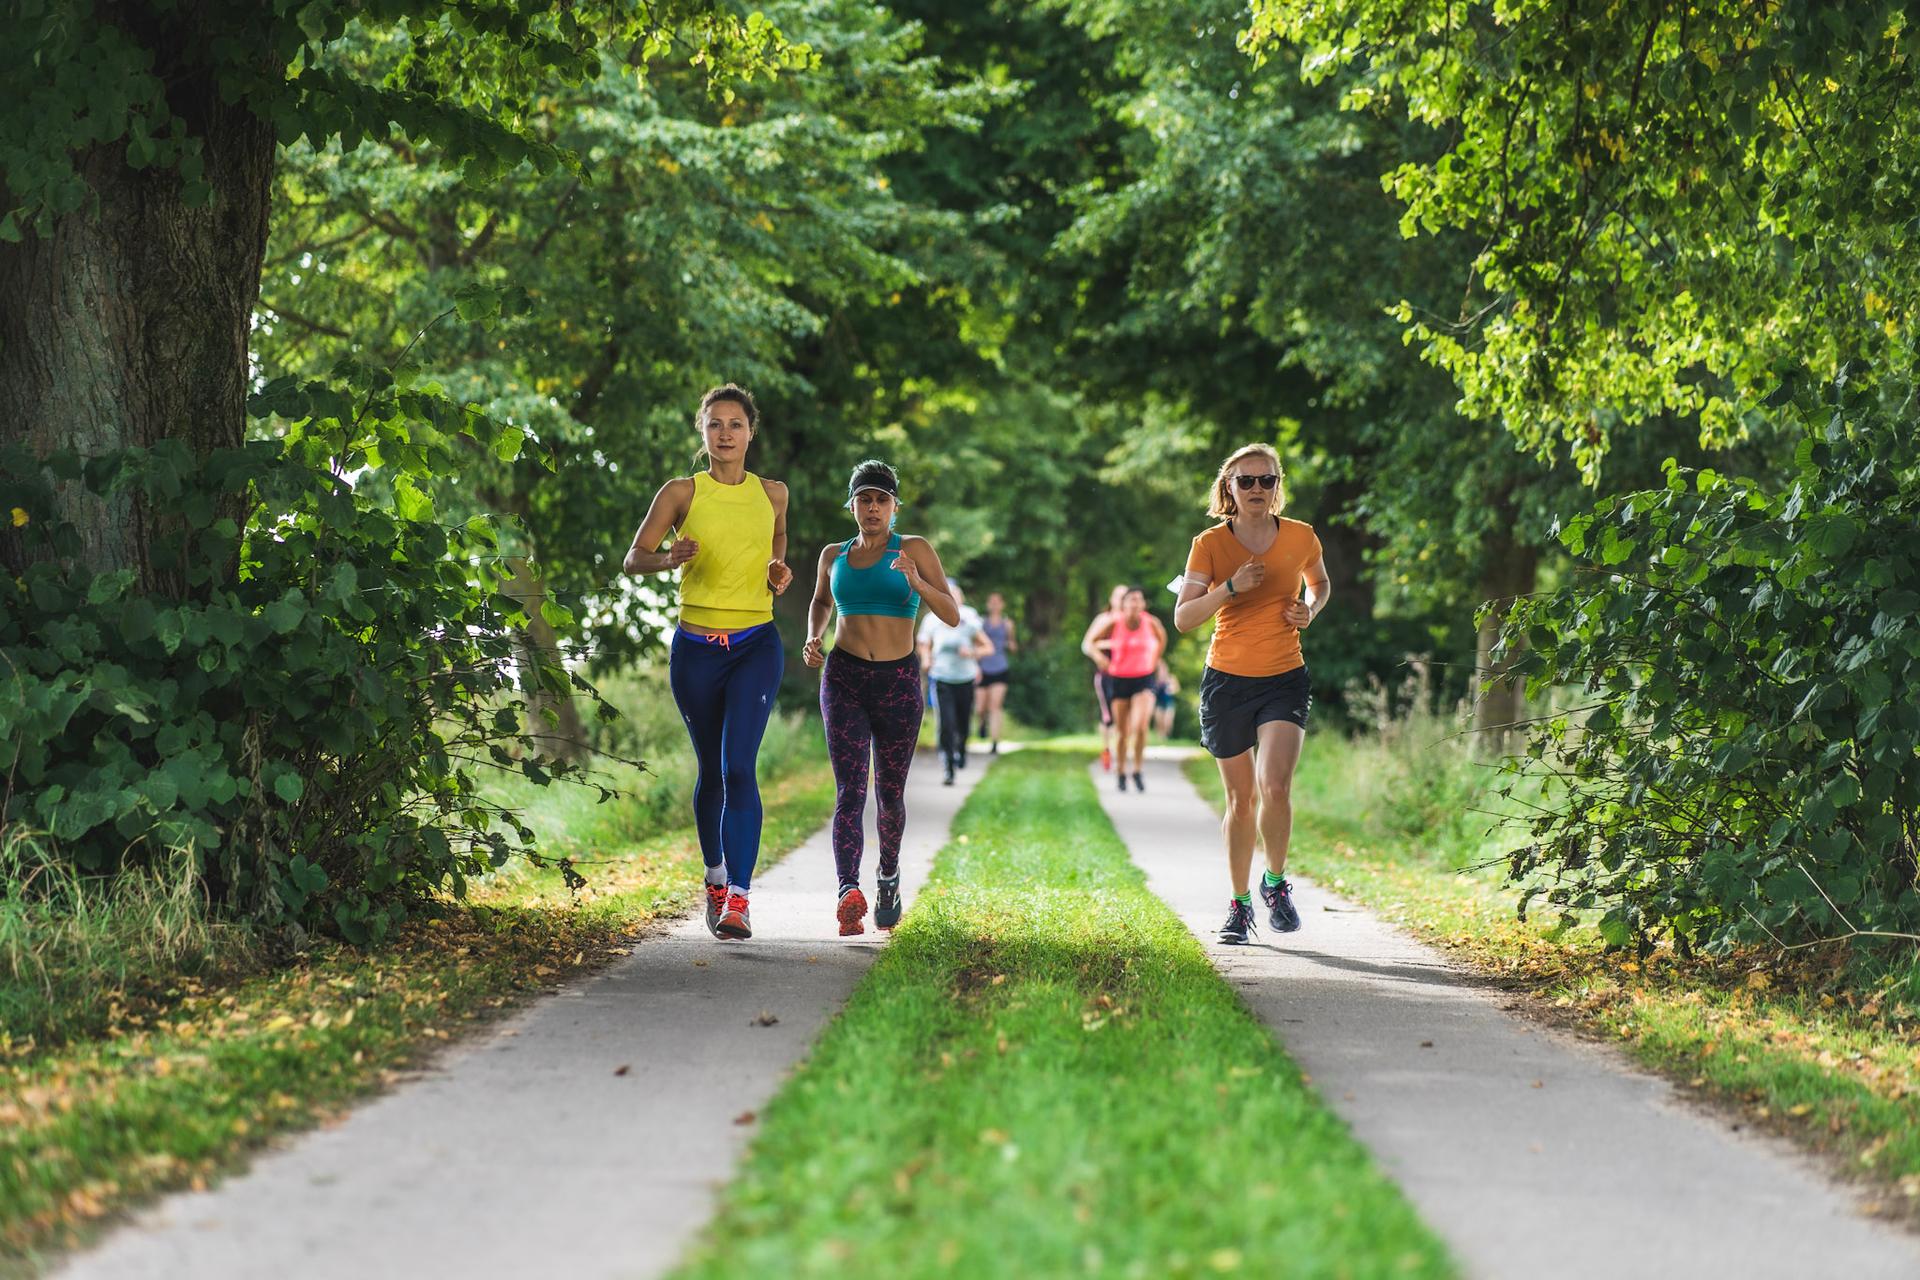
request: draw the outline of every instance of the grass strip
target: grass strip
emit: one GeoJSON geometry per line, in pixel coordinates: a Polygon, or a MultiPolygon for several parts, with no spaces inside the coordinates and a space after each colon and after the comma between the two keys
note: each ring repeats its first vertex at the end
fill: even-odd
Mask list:
{"type": "MultiPolygon", "coordinates": [[[[608,854],[579,850],[589,886],[575,901],[550,869],[479,889],[472,906],[408,925],[390,944],[364,951],[342,946],[319,948],[295,966],[222,983],[183,978],[160,999],[116,1010],[103,1034],[0,1064],[0,1277],[33,1275],[50,1251],[82,1243],[115,1211],[151,1194],[186,1186],[201,1187],[275,1135],[311,1126],[360,1095],[398,1079],[406,1066],[480,1020],[496,1016],[519,997],[587,972],[627,953],[635,929],[696,902],[700,861],[696,832],[690,827],[642,836],[608,854]]],[[[830,772],[817,760],[799,764],[766,790],[765,856],[770,860],[800,843],[824,823],[834,803],[830,772]]]]}
{"type": "MultiPolygon", "coordinates": [[[[1484,835],[1488,820],[1454,815],[1416,830],[1403,830],[1380,816],[1394,807],[1356,794],[1356,780],[1393,772],[1376,743],[1324,735],[1309,744],[1294,785],[1295,863],[1303,874],[1446,948],[1459,960],[1536,1001],[1535,1011],[1621,1044],[1636,1060],[1669,1076],[1702,1099],[1736,1112],[1736,1121],[1781,1133],[1885,1188],[1877,1210],[1892,1216],[1920,1216],[1920,1026],[1911,1007],[1886,988],[1857,990],[1843,968],[1784,967],[1776,955],[1681,959],[1665,946],[1644,957],[1632,951],[1608,951],[1590,926],[1561,931],[1515,918],[1515,893],[1495,870],[1474,869],[1501,850],[1501,839],[1484,835]]],[[[1218,772],[1210,758],[1188,761],[1187,775],[1217,809],[1224,800],[1218,772]]],[[[1436,747],[1430,769],[1457,768],[1436,747]]]]}
{"type": "Polygon", "coordinates": [[[1261,1271],[1359,1277],[1452,1275],[1444,1249],[1338,1121],[1317,1103],[1294,1066],[1211,966],[1185,925],[1148,890],[1098,803],[1081,756],[1025,751],[998,760],[967,801],[932,876],[874,969],[764,1115],[751,1156],[681,1277],[890,1275],[897,1276],[1072,1275],[1175,1277],[1261,1271]]]}

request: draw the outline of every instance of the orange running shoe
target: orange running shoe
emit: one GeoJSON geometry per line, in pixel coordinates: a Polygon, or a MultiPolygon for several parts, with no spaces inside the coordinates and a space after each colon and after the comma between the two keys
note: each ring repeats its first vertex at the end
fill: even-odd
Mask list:
{"type": "Polygon", "coordinates": [[[847,889],[839,895],[837,911],[840,936],[861,935],[865,930],[863,921],[868,909],[866,900],[860,888],[856,886],[847,889]]]}
{"type": "Polygon", "coordinates": [[[748,896],[734,888],[727,892],[726,907],[715,928],[716,937],[745,940],[752,936],[748,912],[748,896]]]}
{"type": "Polygon", "coordinates": [[[727,891],[725,885],[709,882],[704,885],[704,921],[710,932],[716,937],[720,936],[718,926],[727,904],[727,891]]]}
{"type": "Polygon", "coordinates": [[[1111,771],[1113,759],[1111,748],[1103,748],[1100,759],[1103,771],[1111,771]]]}

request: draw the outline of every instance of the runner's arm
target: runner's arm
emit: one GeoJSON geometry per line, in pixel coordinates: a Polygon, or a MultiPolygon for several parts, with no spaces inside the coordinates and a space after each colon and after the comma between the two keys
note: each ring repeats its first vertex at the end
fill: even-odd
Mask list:
{"type": "Polygon", "coordinates": [[[1176,629],[1184,633],[1194,630],[1216,614],[1231,597],[1225,581],[1210,590],[1206,581],[1189,572],[1182,586],[1176,604],[1174,619],[1176,629]]]}
{"type": "Polygon", "coordinates": [[[773,507],[775,517],[770,560],[768,566],[768,584],[777,595],[783,593],[792,582],[792,572],[786,561],[788,538],[787,530],[788,488],[783,482],[769,480],[762,477],[762,484],[773,507]]]}
{"type": "MultiPolygon", "coordinates": [[[[918,580],[910,582],[933,614],[950,626],[957,625],[960,619],[959,607],[945,587],[947,579],[936,551],[926,539],[918,537],[904,537],[900,550],[900,558],[910,564],[918,580]]],[[[930,656],[924,660],[930,664],[930,656]]]]}
{"type": "Polygon", "coordinates": [[[634,576],[669,571],[688,561],[697,551],[697,544],[689,540],[676,540],[673,547],[664,552],[658,550],[662,542],[685,521],[694,487],[691,477],[681,477],[670,481],[657,492],[623,562],[623,571],[634,576]]]}
{"type": "Polygon", "coordinates": [[[1315,560],[1304,570],[1305,588],[1310,599],[1310,606],[1315,617],[1324,610],[1331,597],[1331,585],[1330,576],[1325,565],[1323,556],[1316,556],[1315,560]]]}
{"type": "Polygon", "coordinates": [[[1097,644],[1111,632],[1116,620],[1112,615],[1108,614],[1096,619],[1090,626],[1085,634],[1080,650],[1104,672],[1108,654],[1097,649],[1097,644]]]}
{"type": "Polygon", "coordinates": [[[822,551],[818,560],[814,593],[809,605],[807,639],[808,644],[816,643],[822,639],[829,623],[833,607],[831,591],[831,571],[842,544],[830,542],[822,551]]]}

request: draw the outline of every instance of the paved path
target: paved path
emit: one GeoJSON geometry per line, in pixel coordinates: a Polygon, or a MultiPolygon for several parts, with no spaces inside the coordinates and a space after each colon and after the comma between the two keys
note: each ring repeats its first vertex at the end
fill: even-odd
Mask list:
{"type": "MultiPolygon", "coordinates": [[[[170,1196],[57,1274],[69,1280],[146,1277],[377,1280],[386,1277],[640,1277],[664,1274],[706,1221],[754,1129],[735,1120],[762,1107],[877,956],[883,934],[839,939],[832,915],[834,870],[825,831],[755,879],[752,941],[716,944],[697,915],[636,948],[632,956],[451,1050],[419,1080],[366,1104],[332,1128],[309,1133],[208,1193],[170,1196]]],[[[911,776],[903,872],[909,897],[923,882],[961,800],[988,762],[979,755],[954,788],[941,786],[937,759],[923,755],[911,776]]],[[[875,841],[869,826],[866,879],[871,894],[875,841]]]]}
{"type": "Polygon", "coordinates": [[[1857,1213],[1852,1196],[1782,1144],[1743,1135],[1688,1105],[1667,1082],[1636,1070],[1617,1053],[1529,1023],[1501,1009],[1496,995],[1465,982],[1443,957],[1340,898],[1294,878],[1304,929],[1291,935],[1260,934],[1256,947],[1222,947],[1213,941],[1229,897],[1216,815],[1168,759],[1148,760],[1146,794],[1116,793],[1111,775],[1093,774],[1106,808],[1152,887],[1202,939],[1212,958],[1338,1112],[1475,1277],[1567,1278],[1666,1275],[1693,1277],[1920,1277],[1920,1241],[1857,1213]]]}

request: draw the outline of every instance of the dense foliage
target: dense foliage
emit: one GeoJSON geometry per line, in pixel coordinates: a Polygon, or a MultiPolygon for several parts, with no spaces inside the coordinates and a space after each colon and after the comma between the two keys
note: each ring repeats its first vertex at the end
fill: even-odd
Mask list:
{"type": "Polygon", "coordinates": [[[1587,566],[1566,591],[1517,605],[1509,625],[1527,632],[1532,651],[1524,661],[1536,691],[1575,681],[1589,705],[1549,719],[1542,734],[1556,775],[1532,824],[1533,840],[1513,856],[1515,879],[1547,874],[1546,899],[1565,908],[1602,907],[1601,931],[1615,944],[1669,930],[1685,945],[1770,940],[1793,943],[1837,935],[1913,933],[1920,928],[1920,707],[1907,695],[1920,677],[1920,460],[1911,441],[1910,407],[1842,384],[1820,429],[1801,442],[1796,480],[1781,492],[1707,471],[1672,470],[1667,487],[1610,500],[1565,527],[1564,543],[1587,566]]]}
{"type": "MultiPolygon", "coordinates": [[[[21,578],[0,577],[0,644],[8,696],[0,701],[0,762],[8,780],[1,801],[9,818],[45,831],[66,859],[89,874],[155,862],[184,847],[200,855],[204,879],[219,904],[262,920],[337,930],[355,941],[381,937],[409,899],[502,863],[531,833],[475,795],[479,767],[512,766],[543,779],[535,727],[523,732],[517,710],[525,690],[574,682],[558,664],[531,664],[510,645],[521,604],[506,595],[492,522],[440,523],[416,479],[448,464],[462,437],[510,457],[521,438],[421,388],[401,389],[380,377],[356,399],[323,385],[269,384],[254,407],[288,422],[285,437],[197,458],[177,442],[84,459],[68,453],[40,460],[54,478],[104,493],[127,491],[182,518],[151,554],[194,590],[177,603],[135,590],[132,570],[94,574],[76,560],[77,531],[59,520],[45,479],[16,492],[13,536],[45,549],[21,578]],[[393,476],[380,499],[347,478],[377,451],[393,476]],[[232,493],[247,495],[239,527],[219,512],[232,493]]],[[[15,451],[4,459],[10,474],[32,478],[35,468],[15,451]]]]}
{"type": "MultiPolygon", "coordinates": [[[[472,762],[574,756],[596,738],[582,681],[660,659],[665,584],[621,580],[617,562],[655,487],[693,464],[689,409],[710,382],[747,381],[765,411],[751,466],[790,482],[793,587],[776,611],[797,628],[817,547],[846,535],[845,468],[878,453],[902,469],[905,530],[931,536],[976,603],[999,588],[1022,630],[1010,707],[1038,728],[1084,728],[1092,712],[1078,634],[1118,581],[1167,606],[1219,455],[1252,438],[1281,446],[1293,513],[1320,531],[1337,593],[1309,648],[1326,725],[1424,655],[1420,699],[1472,698],[1488,743],[1522,713],[1514,663],[1540,697],[1586,688],[1596,707],[1545,722],[1528,748],[1559,796],[1514,864],[1563,906],[1601,906],[1617,939],[1672,930],[1693,944],[1916,927],[1901,688],[1907,674],[1898,543],[1914,507],[1911,326],[1920,278],[1902,248],[1912,196],[1912,26],[1900,5],[1626,3],[1590,12],[1541,0],[1260,0],[1243,13],[1192,0],[770,1],[754,14],[721,3],[296,3],[133,6],[45,0],[26,6],[0,66],[25,91],[0,105],[0,292],[51,304],[0,311],[0,387],[25,408],[5,424],[0,643],[22,697],[0,710],[12,775],[0,817],[47,830],[76,865],[109,872],[171,841],[201,851],[207,883],[231,909],[371,937],[415,894],[454,887],[521,839],[476,802],[472,762]],[[114,280],[137,326],[91,328],[73,280],[114,280]]],[[[1170,657],[1191,692],[1204,646],[1182,641],[1170,657]]],[[[796,669],[782,697],[809,704],[814,685],[796,669]]]]}
{"type": "Polygon", "coordinates": [[[1514,874],[1549,877],[1552,902],[1606,908],[1604,928],[1616,943],[1669,930],[1686,942],[1795,941],[1914,931],[1920,919],[1915,867],[1914,726],[1907,703],[1915,507],[1913,301],[1920,287],[1906,243],[1916,182],[1911,153],[1915,28],[1906,6],[1632,2],[1595,10],[1542,2],[1369,4],[1260,0],[1246,42],[1261,54],[1298,53],[1309,76],[1343,75],[1348,108],[1434,126],[1443,144],[1386,172],[1409,235],[1472,233],[1472,289],[1453,316],[1399,309],[1410,336],[1455,377],[1466,411],[1496,418],[1542,458],[1570,452],[1590,477],[1648,424],[1682,423],[1750,473],[1737,477],[1670,465],[1667,485],[1609,499],[1563,534],[1576,569],[1566,588],[1512,607],[1504,651],[1524,658],[1536,694],[1566,683],[1598,697],[1580,713],[1547,719],[1528,747],[1533,766],[1556,784],[1514,874]]]}

